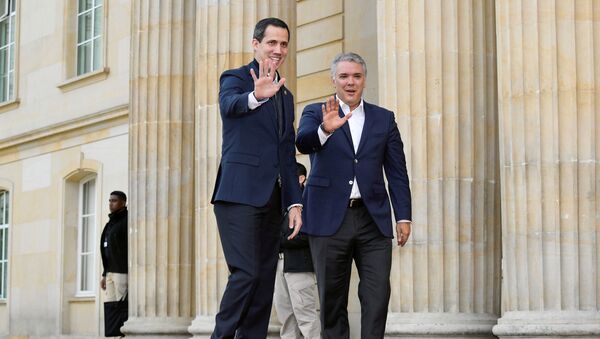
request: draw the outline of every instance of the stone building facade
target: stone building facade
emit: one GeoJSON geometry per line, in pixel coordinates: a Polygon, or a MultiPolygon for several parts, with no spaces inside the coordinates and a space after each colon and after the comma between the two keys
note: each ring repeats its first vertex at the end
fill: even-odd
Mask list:
{"type": "MultiPolygon", "coordinates": [[[[600,146],[600,40],[600,1],[594,0],[228,0],[13,0],[0,2],[0,158],[0,338],[94,338],[102,336],[102,294],[98,286],[100,263],[96,244],[108,213],[106,200],[111,190],[120,189],[129,193],[130,319],[123,328],[129,338],[208,338],[228,274],[209,200],[219,161],[221,135],[217,101],[219,73],[252,60],[251,33],[258,18],[278,16],[290,24],[292,49],[282,72],[295,95],[298,118],[304,106],[333,94],[328,65],[335,54],[349,50],[363,55],[369,65],[365,99],[394,111],[404,141],[413,197],[413,235],[405,248],[394,248],[387,336],[391,338],[540,338],[591,338],[600,336],[600,169],[598,151],[600,146]]],[[[354,275],[349,311],[355,337],[360,317],[354,275]]],[[[275,338],[278,325],[273,317],[271,332],[275,338]]]]}

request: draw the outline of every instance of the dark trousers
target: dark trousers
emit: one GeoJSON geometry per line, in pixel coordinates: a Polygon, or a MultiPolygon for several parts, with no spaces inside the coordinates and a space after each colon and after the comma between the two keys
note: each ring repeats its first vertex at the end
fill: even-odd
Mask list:
{"type": "Polygon", "coordinates": [[[347,306],[352,264],[353,259],[357,267],[360,279],[358,291],[361,307],[361,339],[383,338],[385,330],[390,294],[390,278],[392,239],[383,237],[365,206],[348,209],[338,232],[332,236],[321,237],[311,236],[309,240],[316,272],[321,306],[322,339],[342,339],[349,338],[349,330],[347,306]]]}
{"type": "Polygon", "coordinates": [[[279,231],[282,218],[279,187],[276,186],[269,201],[264,207],[258,207],[225,202],[216,202],[214,208],[219,230],[223,250],[230,273],[227,285],[222,298],[219,311],[216,316],[216,324],[211,338],[248,338],[253,339],[266,338],[272,303],[274,285],[280,240],[279,231]]]}

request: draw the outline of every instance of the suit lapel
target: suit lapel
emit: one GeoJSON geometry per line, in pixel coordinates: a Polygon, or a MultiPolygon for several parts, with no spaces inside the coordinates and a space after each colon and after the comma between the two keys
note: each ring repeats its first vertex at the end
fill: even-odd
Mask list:
{"type": "Polygon", "coordinates": [[[372,114],[369,114],[367,103],[363,101],[363,109],[365,118],[363,128],[362,130],[360,142],[356,153],[359,154],[364,146],[370,133],[373,123],[373,118],[372,114]]]}
{"type": "MultiPolygon", "coordinates": [[[[346,120],[346,123],[343,124],[341,128],[343,131],[351,148],[353,153],[354,153],[354,148],[351,133],[349,128],[349,124],[346,120]]],[[[340,105],[338,113],[340,117],[343,118],[345,115],[340,105]]]]}

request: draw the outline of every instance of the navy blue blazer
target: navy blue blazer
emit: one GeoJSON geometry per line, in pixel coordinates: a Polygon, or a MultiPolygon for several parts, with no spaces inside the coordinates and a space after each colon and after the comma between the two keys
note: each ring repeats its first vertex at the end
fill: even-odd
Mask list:
{"type": "MultiPolygon", "coordinates": [[[[384,236],[393,238],[392,225],[396,223],[391,219],[390,196],[394,212],[395,220],[411,220],[411,197],[402,140],[392,112],[364,101],[365,120],[358,151],[355,153],[348,122],[332,134],[322,147],[317,130],[322,121],[321,103],[312,104],[305,107],[300,122],[296,144],[301,153],[310,154],[311,170],[303,196],[304,207],[302,232],[318,236],[327,236],[335,234],[341,225],[347,208],[354,178],[357,179],[362,198],[371,216],[384,236]],[[384,169],[388,183],[389,196],[385,186],[384,169]]],[[[340,107],[339,113],[343,118],[343,113],[340,107]]]]}
{"type": "Polygon", "coordinates": [[[254,59],[250,64],[234,69],[225,71],[220,78],[219,104],[222,121],[222,155],[211,203],[218,201],[230,202],[260,207],[266,205],[273,191],[277,178],[281,176],[282,196],[282,208],[286,208],[292,204],[301,203],[301,192],[297,178],[294,141],[295,135],[293,123],[294,117],[294,103],[292,93],[283,86],[280,90],[283,99],[284,113],[284,127],[282,136],[278,136],[277,111],[275,102],[272,98],[254,110],[248,109],[248,94],[254,90],[254,83],[250,71],[252,67],[258,76],[258,64],[254,59]]]}

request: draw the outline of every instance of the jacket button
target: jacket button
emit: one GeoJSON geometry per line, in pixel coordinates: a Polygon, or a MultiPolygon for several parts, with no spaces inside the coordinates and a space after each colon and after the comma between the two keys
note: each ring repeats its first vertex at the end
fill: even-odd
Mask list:
{"type": "Polygon", "coordinates": [[[354,162],[357,163],[358,163],[358,159],[354,159],[354,162]]]}
{"type": "Polygon", "coordinates": [[[352,185],[353,183],[353,182],[351,179],[349,182],[349,185],[352,185]]]}

